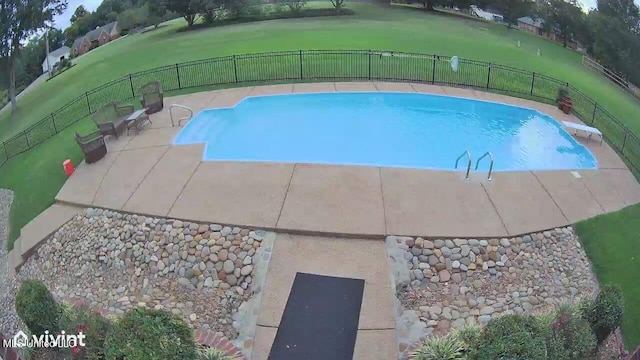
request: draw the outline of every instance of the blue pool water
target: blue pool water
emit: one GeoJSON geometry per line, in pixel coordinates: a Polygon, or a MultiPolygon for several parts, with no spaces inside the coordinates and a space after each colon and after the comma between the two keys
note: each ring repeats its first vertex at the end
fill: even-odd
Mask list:
{"type": "MultiPolygon", "coordinates": [[[[174,139],[174,145],[206,143],[203,160],[282,162],[364,165],[453,170],[456,158],[465,150],[469,150],[474,160],[489,150],[495,158],[494,171],[519,170],[582,169],[596,168],[596,161],[588,149],[575,141],[553,118],[534,110],[496,103],[444,96],[409,93],[362,92],[358,93],[332,93],[302,94],[250,97],[231,108],[202,111],[189,122],[174,139]]],[[[479,169],[487,169],[490,161],[483,161],[479,169]]]]}

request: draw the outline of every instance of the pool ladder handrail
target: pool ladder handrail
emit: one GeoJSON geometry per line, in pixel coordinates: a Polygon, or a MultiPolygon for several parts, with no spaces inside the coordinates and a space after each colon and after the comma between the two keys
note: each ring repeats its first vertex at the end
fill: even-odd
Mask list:
{"type": "Polygon", "coordinates": [[[459,161],[466,155],[468,160],[468,164],[465,177],[464,180],[469,180],[469,176],[472,162],[471,155],[469,151],[467,150],[468,151],[464,151],[456,160],[455,165],[455,169],[457,169],[459,161]]]}
{"type": "Polygon", "coordinates": [[[187,110],[191,113],[188,117],[180,118],[178,121],[178,126],[181,126],[182,121],[191,119],[193,116],[193,110],[190,108],[186,106],[177,104],[172,104],[169,109],[172,127],[175,126],[173,114],[172,110],[175,108],[179,108],[187,110]]]}
{"type": "Polygon", "coordinates": [[[489,181],[491,181],[492,169],[493,169],[494,161],[492,154],[492,153],[487,151],[485,154],[484,154],[477,160],[476,165],[474,170],[477,171],[479,166],[480,161],[486,157],[489,156],[490,160],[490,165],[488,174],[487,179],[489,181]]]}

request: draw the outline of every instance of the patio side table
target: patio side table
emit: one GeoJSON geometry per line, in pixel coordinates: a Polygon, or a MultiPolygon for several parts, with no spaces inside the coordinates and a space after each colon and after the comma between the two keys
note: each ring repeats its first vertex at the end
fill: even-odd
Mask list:
{"type": "Polygon", "coordinates": [[[135,129],[137,134],[139,134],[140,129],[144,123],[148,121],[151,125],[151,121],[148,114],[146,112],[147,108],[134,111],[126,120],[127,122],[127,134],[128,136],[131,129],[135,129]]]}

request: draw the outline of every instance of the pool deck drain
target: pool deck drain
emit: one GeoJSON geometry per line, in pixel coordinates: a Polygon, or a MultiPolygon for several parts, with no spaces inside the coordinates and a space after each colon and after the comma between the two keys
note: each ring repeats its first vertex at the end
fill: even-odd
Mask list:
{"type": "MultiPolygon", "coordinates": [[[[299,233],[376,237],[392,234],[409,235],[427,234],[440,237],[503,237],[563,226],[640,202],[640,186],[624,163],[608,145],[577,138],[598,160],[599,170],[571,171],[519,171],[494,173],[492,181],[485,180],[486,173],[472,173],[472,181],[464,181],[462,172],[355,166],[271,163],[201,161],[203,145],[172,146],[171,141],[181,128],[171,127],[168,110],[151,115],[153,124],[136,136],[122,136],[118,139],[108,138],[108,157],[92,165],[81,164],[57,195],[58,202],[191,220],[212,221],[299,233]]],[[[247,96],[309,92],[359,91],[400,91],[439,94],[499,102],[536,109],[557,119],[579,122],[574,116],[564,114],[551,105],[473,90],[418,84],[373,82],[369,83],[321,83],[249,87],[176,96],[166,99],[165,104],[179,103],[189,106],[197,112],[203,109],[233,106],[247,96]]]]}

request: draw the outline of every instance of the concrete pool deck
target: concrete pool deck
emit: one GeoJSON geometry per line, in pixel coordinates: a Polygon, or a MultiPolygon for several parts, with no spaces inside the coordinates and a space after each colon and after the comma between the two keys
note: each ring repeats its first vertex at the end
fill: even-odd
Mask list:
{"type": "MultiPolygon", "coordinates": [[[[93,165],[81,164],[56,196],[58,202],[89,207],[98,207],[150,215],[197,221],[206,221],[271,229],[281,232],[342,235],[357,237],[381,237],[385,235],[425,235],[435,237],[506,237],[563,226],[640,202],[640,186],[624,163],[606,143],[578,138],[598,160],[599,170],[578,170],[579,178],[569,171],[530,171],[494,173],[492,181],[486,181],[486,173],[472,173],[471,181],[465,181],[461,172],[359,166],[201,161],[203,145],[172,146],[171,141],[182,127],[171,127],[168,107],[171,103],[190,106],[196,113],[203,109],[233,106],[247,96],[304,92],[361,91],[398,91],[440,94],[499,102],[537,109],[559,120],[580,122],[575,116],[565,115],[553,106],[532,101],[473,90],[420,84],[370,82],[360,83],[329,83],[320,83],[247,87],[176,96],[165,99],[165,111],[151,115],[152,124],[136,135],[108,139],[106,157],[93,165]]],[[[249,146],[238,139],[238,146],[249,146]]]]}

